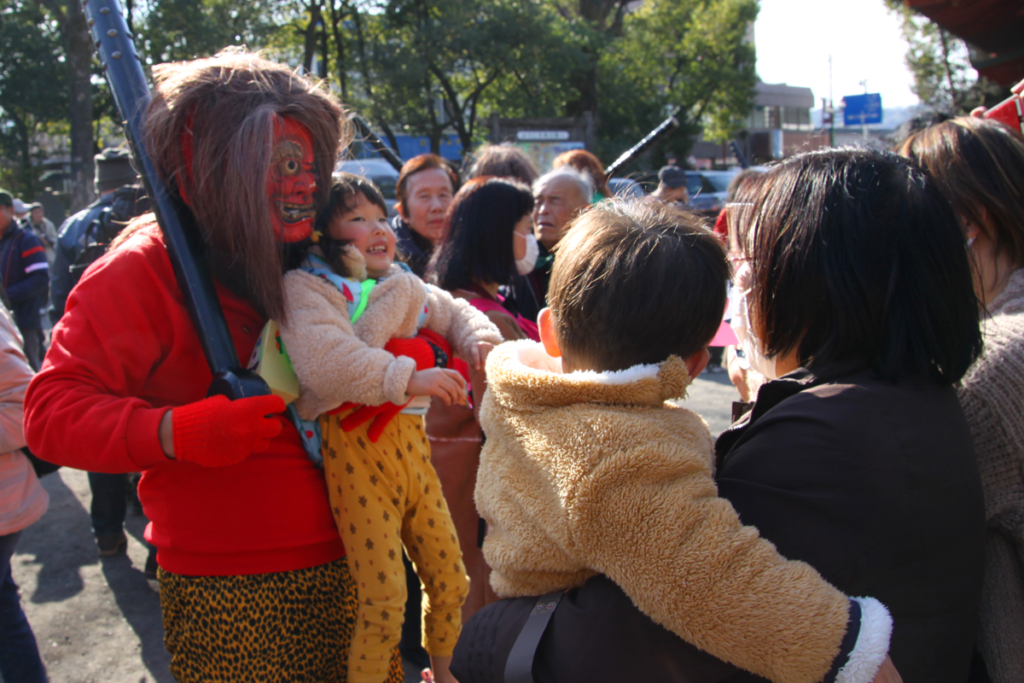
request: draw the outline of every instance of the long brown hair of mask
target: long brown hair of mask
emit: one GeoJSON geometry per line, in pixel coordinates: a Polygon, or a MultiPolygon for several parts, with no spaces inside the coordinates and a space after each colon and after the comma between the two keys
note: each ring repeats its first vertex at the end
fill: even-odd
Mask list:
{"type": "Polygon", "coordinates": [[[285,318],[283,295],[283,248],[274,239],[265,185],[273,146],[275,117],[289,117],[302,124],[311,134],[318,182],[316,200],[318,210],[326,204],[332,171],[339,151],[352,137],[341,105],[329,92],[286,67],[239,48],[229,48],[210,58],[153,66],[155,92],[146,114],[146,137],[148,149],[164,180],[188,199],[200,229],[212,274],[232,292],[247,299],[261,314],[281,320],[285,318]],[[187,168],[181,141],[191,133],[192,167],[187,168]]]}

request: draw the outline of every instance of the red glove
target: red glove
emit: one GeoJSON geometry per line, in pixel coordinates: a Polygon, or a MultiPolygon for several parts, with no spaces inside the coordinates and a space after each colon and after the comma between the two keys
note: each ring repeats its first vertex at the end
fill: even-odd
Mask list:
{"type": "MultiPolygon", "coordinates": [[[[418,337],[426,337],[436,344],[439,339],[443,343],[442,347],[451,359],[451,348],[444,339],[434,333],[424,334],[430,331],[422,330],[416,338],[407,339],[397,338],[389,340],[383,349],[395,356],[406,356],[416,361],[416,370],[423,370],[435,367],[435,356],[433,348],[425,340],[418,337]]],[[[371,442],[376,443],[387,425],[408,404],[398,405],[391,402],[375,406],[363,406],[341,420],[341,426],[344,431],[351,431],[371,419],[374,419],[367,433],[371,442]]],[[[330,412],[334,414],[357,405],[349,402],[330,412]]]]}
{"type": "Polygon", "coordinates": [[[387,425],[407,404],[399,405],[390,402],[376,406],[363,406],[345,418],[341,420],[341,426],[344,431],[351,431],[368,420],[374,419],[367,433],[371,442],[376,443],[387,425]]]}
{"type": "Polygon", "coordinates": [[[178,460],[213,467],[233,465],[268,447],[269,441],[281,432],[283,426],[275,414],[284,412],[286,407],[282,398],[274,394],[240,399],[232,401],[223,396],[216,396],[173,409],[172,419],[173,429],[174,457],[178,460]]]}

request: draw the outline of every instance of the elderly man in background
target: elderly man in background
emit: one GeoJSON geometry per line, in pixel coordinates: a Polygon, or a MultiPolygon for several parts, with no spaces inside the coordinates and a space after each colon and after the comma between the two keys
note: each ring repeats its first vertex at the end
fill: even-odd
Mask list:
{"type": "Polygon", "coordinates": [[[545,307],[549,281],[554,258],[552,251],[563,235],[568,224],[577,216],[589,207],[594,191],[593,181],[571,166],[562,166],[536,179],[533,188],[535,204],[533,215],[534,232],[539,244],[539,253],[534,270],[524,277],[517,278],[512,292],[520,315],[535,321],[540,310],[545,307]]]}
{"type": "Polygon", "coordinates": [[[25,219],[24,226],[34,232],[40,239],[44,246],[48,262],[52,265],[57,237],[57,232],[53,222],[46,218],[43,205],[39,201],[28,206],[29,212],[28,218],[25,219]]]}
{"type": "Polygon", "coordinates": [[[13,198],[12,205],[14,215],[15,223],[20,226],[27,217],[28,216],[29,208],[21,199],[13,198]]]}
{"type": "Polygon", "coordinates": [[[689,201],[686,172],[677,166],[669,165],[660,169],[658,174],[659,184],[656,190],[650,195],[651,199],[670,205],[686,205],[689,201]]]}

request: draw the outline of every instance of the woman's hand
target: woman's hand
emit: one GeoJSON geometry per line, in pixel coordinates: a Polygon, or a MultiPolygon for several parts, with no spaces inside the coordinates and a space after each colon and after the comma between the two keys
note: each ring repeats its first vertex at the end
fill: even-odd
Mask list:
{"type": "Polygon", "coordinates": [[[902,683],[902,679],[888,655],[871,683],[902,683]]]}
{"type": "Polygon", "coordinates": [[[452,656],[444,657],[438,657],[430,656],[431,668],[425,669],[421,672],[421,677],[422,683],[458,683],[449,670],[452,659],[452,656]]]}
{"type": "MultiPolygon", "coordinates": [[[[975,108],[970,112],[970,116],[980,118],[984,117],[988,107],[980,106],[975,108]]],[[[1017,95],[1021,95],[1024,94],[1024,80],[1011,87],[1011,92],[1017,95]]]]}
{"type": "Polygon", "coordinates": [[[426,395],[440,397],[447,405],[464,404],[466,399],[466,382],[460,373],[454,370],[441,368],[434,368],[414,372],[411,376],[406,389],[406,393],[411,396],[421,396],[426,395]]]}
{"type": "Polygon", "coordinates": [[[742,359],[735,353],[735,347],[729,346],[726,353],[728,374],[731,381],[739,392],[741,401],[745,402],[749,402],[749,387],[747,381],[747,370],[743,365],[742,359]]]}
{"type": "Polygon", "coordinates": [[[470,348],[470,364],[474,370],[478,371],[483,370],[486,360],[494,345],[486,342],[477,342],[470,348]]]}

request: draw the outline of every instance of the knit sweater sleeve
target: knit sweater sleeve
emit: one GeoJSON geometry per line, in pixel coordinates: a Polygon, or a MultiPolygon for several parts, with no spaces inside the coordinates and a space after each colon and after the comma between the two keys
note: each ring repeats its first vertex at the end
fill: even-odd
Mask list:
{"type": "MultiPolygon", "coordinates": [[[[847,659],[842,647],[850,617],[850,601],[806,563],[785,560],[753,527],[744,527],[729,502],[718,497],[706,454],[712,450],[707,428],[695,430],[690,443],[673,445],[638,439],[636,445],[600,458],[593,469],[561,483],[573,549],[580,561],[614,580],[643,612],[690,643],[719,658],[777,682],[812,683],[825,679],[839,657],[847,659]]],[[[888,633],[883,622],[880,653],[877,646],[857,675],[838,679],[870,681],[888,650],[888,633]]],[[[873,600],[872,608],[883,610],[882,621],[890,624],[883,606],[873,600]]]]}
{"type": "Polygon", "coordinates": [[[295,405],[301,417],[311,419],[348,401],[369,405],[378,405],[389,402],[402,404],[409,400],[405,392],[409,379],[416,368],[414,360],[404,357],[396,357],[380,348],[372,348],[356,336],[348,317],[347,302],[337,289],[313,275],[295,269],[285,275],[285,294],[288,320],[280,322],[282,340],[300,383],[300,397],[295,405]]]}
{"type": "Polygon", "coordinates": [[[1010,316],[997,316],[986,325],[985,352],[965,378],[958,393],[971,430],[986,500],[986,515],[990,526],[998,529],[1012,538],[1018,546],[1024,544],[1024,409],[1024,313],[1010,316]]]}
{"type": "Polygon", "coordinates": [[[0,453],[6,453],[22,448],[25,444],[23,425],[23,405],[25,393],[33,373],[22,350],[22,345],[14,322],[5,310],[0,310],[0,453]]]}
{"type": "Polygon", "coordinates": [[[486,315],[475,308],[466,300],[453,297],[450,293],[433,286],[427,286],[427,295],[428,317],[426,321],[426,327],[436,332],[449,341],[456,353],[464,359],[468,359],[473,346],[478,343],[500,344],[503,340],[502,336],[497,327],[486,315]]]}

